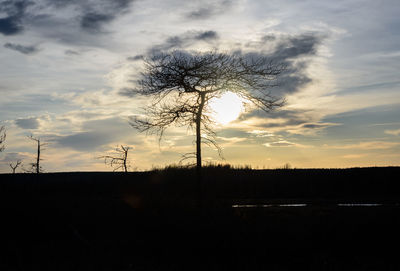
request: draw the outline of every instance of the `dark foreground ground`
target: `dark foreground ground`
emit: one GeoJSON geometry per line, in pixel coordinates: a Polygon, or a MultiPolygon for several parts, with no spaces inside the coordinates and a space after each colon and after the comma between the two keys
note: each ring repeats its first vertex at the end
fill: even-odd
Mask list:
{"type": "Polygon", "coordinates": [[[400,168],[373,168],[338,170],[268,170],[264,171],[236,170],[225,168],[208,168],[203,173],[203,208],[197,208],[197,186],[194,170],[172,170],[127,174],[109,173],[60,173],[37,176],[28,174],[10,175],[0,175],[1,217],[0,248],[0,270],[301,270],[400,270],[399,248],[400,244],[400,186],[399,182],[400,168]],[[337,206],[337,203],[383,203],[378,206],[337,206]],[[239,206],[272,203],[276,205],[266,208],[245,208],[239,206]],[[307,203],[307,206],[279,207],[282,203],[307,203]]]}

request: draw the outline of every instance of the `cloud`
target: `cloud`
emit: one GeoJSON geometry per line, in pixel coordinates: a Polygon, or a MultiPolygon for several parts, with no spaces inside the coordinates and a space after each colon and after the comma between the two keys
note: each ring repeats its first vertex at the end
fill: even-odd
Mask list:
{"type": "Polygon", "coordinates": [[[80,23],[81,28],[89,32],[96,33],[100,32],[102,28],[103,25],[113,20],[114,16],[110,14],[103,14],[91,12],[84,14],[81,20],[81,25],[80,23]]]}
{"type": "Polygon", "coordinates": [[[296,92],[306,85],[312,82],[312,78],[306,72],[309,65],[313,57],[317,56],[318,48],[322,43],[325,38],[325,36],[319,33],[302,33],[304,34],[290,35],[279,35],[269,34],[261,38],[260,42],[250,45],[249,50],[261,50],[261,53],[249,53],[247,54],[249,58],[257,58],[261,56],[268,57],[272,63],[286,67],[279,76],[276,86],[271,91],[277,96],[282,96],[296,92]]]}
{"type": "Polygon", "coordinates": [[[324,37],[319,34],[315,33],[306,33],[298,35],[285,37],[278,42],[276,49],[273,55],[273,58],[279,61],[285,61],[303,56],[308,56],[317,54],[317,47],[321,42],[324,37]]]}
{"type": "Polygon", "coordinates": [[[52,136],[49,141],[54,142],[61,147],[73,149],[79,151],[92,151],[96,150],[101,149],[102,146],[118,141],[134,131],[124,119],[117,117],[110,118],[85,121],[81,127],[82,131],[68,135],[64,136],[52,136]]]}
{"type": "Polygon", "coordinates": [[[5,43],[4,46],[5,48],[13,50],[19,52],[23,54],[30,55],[35,53],[39,51],[39,50],[36,45],[35,47],[34,45],[26,46],[18,44],[10,43],[5,43]]]}
{"type": "Polygon", "coordinates": [[[141,60],[145,57],[141,54],[138,55],[127,57],[128,62],[129,61],[136,61],[141,60]]]}
{"type": "Polygon", "coordinates": [[[89,1],[83,1],[83,4],[81,4],[82,14],[80,25],[82,29],[91,33],[97,33],[102,32],[104,25],[111,22],[126,12],[129,8],[133,0],[104,0],[100,1],[95,1],[94,3],[89,1]]]}
{"type": "Polygon", "coordinates": [[[211,30],[205,31],[188,31],[179,36],[173,36],[169,37],[162,43],[151,47],[148,51],[149,54],[155,54],[173,49],[183,49],[188,47],[196,43],[201,41],[209,43],[213,42],[219,39],[218,32],[211,30]]]}
{"type": "Polygon", "coordinates": [[[384,132],[387,134],[396,136],[400,136],[400,129],[396,129],[398,130],[385,130],[384,132]]]}
{"type": "Polygon", "coordinates": [[[38,129],[40,125],[39,119],[35,117],[31,117],[29,118],[23,118],[17,119],[15,120],[15,124],[19,127],[23,129],[38,129]]]}
{"type": "Polygon", "coordinates": [[[61,25],[70,29],[62,29],[61,33],[74,32],[77,26],[85,32],[93,34],[104,33],[103,28],[108,24],[112,22],[128,11],[131,5],[134,0],[58,0],[6,0],[1,3],[0,8],[0,13],[5,13],[6,17],[0,19],[0,32],[4,35],[13,35],[21,33],[26,26],[39,28],[39,30],[49,35],[55,36],[61,40],[63,39],[59,31],[61,25]],[[51,33],[48,33],[49,29],[51,33]]]}
{"type": "Polygon", "coordinates": [[[125,87],[125,88],[120,89],[118,92],[119,95],[131,98],[133,97],[137,97],[138,96],[138,92],[137,90],[133,88],[129,88],[125,87]]]}
{"type": "Polygon", "coordinates": [[[400,143],[396,142],[376,141],[371,141],[369,142],[361,142],[356,144],[338,145],[333,145],[331,146],[327,145],[323,146],[326,148],[333,149],[350,149],[369,150],[388,149],[390,149],[396,147],[400,145],[400,143]]]}
{"type": "Polygon", "coordinates": [[[262,130],[253,130],[246,132],[257,137],[273,137],[274,135],[274,134],[268,131],[262,130]]]}
{"type": "Polygon", "coordinates": [[[243,122],[248,121],[253,124],[253,129],[257,132],[262,132],[265,128],[269,132],[277,132],[284,131],[293,134],[310,135],[330,127],[341,125],[341,123],[327,122],[318,121],[318,114],[312,110],[292,109],[281,109],[267,114],[261,110],[254,110],[244,113],[239,117],[239,121],[243,122]]]}
{"type": "Polygon", "coordinates": [[[226,12],[232,7],[233,3],[231,0],[225,0],[219,2],[218,4],[218,1],[207,3],[201,2],[199,3],[203,6],[198,7],[193,10],[184,14],[187,19],[196,20],[203,20],[211,18],[215,16],[226,12]]]}
{"type": "Polygon", "coordinates": [[[294,134],[300,134],[304,135],[309,134],[313,134],[316,132],[327,128],[341,125],[340,123],[320,122],[316,122],[314,123],[306,123],[299,126],[288,129],[288,132],[294,134]]]}
{"type": "Polygon", "coordinates": [[[342,158],[349,159],[357,159],[367,156],[367,154],[348,154],[350,155],[346,155],[342,156],[342,158]]]}
{"type": "Polygon", "coordinates": [[[213,31],[204,31],[206,32],[202,32],[198,34],[198,35],[193,38],[196,40],[214,40],[219,38],[217,32],[213,31]]]}
{"type": "MultiPolygon", "coordinates": [[[[270,59],[272,64],[285,67],[278,77],[276,81],[272,82],[269,90],[272,96],[282,98],[300,91],[313,82],[313,79],[308,71],[309,66],[318,56],[318,50],[325,38],[323,34],[311,32],[309,33],[296,34],[289,35],[270,33],[262,37],[256,42],[245,44],[244,47],[236,52],[250,60],[264,57],[270,59]]],[[[311,110],[295,109],[289,109],[286,107],[268,114],[258,109],[249,110],[242,114],[239,119],[243,121],[251,119],[259,119],[259,128],[281,128],[281,130],[291,128],[290,132],[299,134],[303,131],[309,132],[323,129],[337,124],[319,122],[318,113],[311,110]]]]}
{"type": "Polygon", "coordinates": [[[76,51],[68,49],[69,50],[65,50],[65,54],[71,56],[81,55],[80,54],[80,53],[76,51]]]}
{"type": "Polygon", "coordinates": [[[65,147],[71,148],[80,151],[84,151],[93,150],[106,144],[112,142],[113,138],[111,135],[107,135],[102,133],[95,132],[94,130],[90,132],[86,132],[78,133],[71,135],[59,137],[56,141],[60,146],[65,147]]]}
{"type": "MultiPolygon", "coordinates": [[[[299,124],[306,123],[308,118],[307,117],[307,116],[310,112],[306,110],[294,109],[281,109],[276,111],[269,113],[268,115],[268,119],[284,119],[288,122],[292,124],[299,124]]],[[[239,118],[240,120],[244,120],[252,118],[264,118],[266,117],[266,113],[264,111],[260,110],[251,110],[253,111],[244,112],[239,118]]]]}
{"type": "Polygon", "coordinates": [[[268,143],[263,144],[264,146],[269,147],[286,147],[297,146],[299,145],[285,140],[279,140],[279,141],[268,143]]]}
{"type": "MultiPolygon", "coordinates": [[[[19,159],[22,163],[24,160],[28,160],[31,159],[31,155],[29,153],[17,152],[6,152],[0,161],[0,163],[5,164],[6,164],[8,167],[11,162],[14,166],[19,159]]],[[[9,167],[7,168],[10,170],[11,170],[9,167]]],[[[21,168],[21,167],[22,166],[18,167],[21,168]]]]}
{"type": "Polygon", "coordinates": [[[1,2],[0,7],[0,13],[6,14],[6,17],[0,19],[0,32],[4,35],[14,35],[19,33],[23,31],[23,24],[22,20],[26,12],[26,8],[34,3],[31,1],[27,1],[23,0],[19,1],[7,0],[1,2]]]}

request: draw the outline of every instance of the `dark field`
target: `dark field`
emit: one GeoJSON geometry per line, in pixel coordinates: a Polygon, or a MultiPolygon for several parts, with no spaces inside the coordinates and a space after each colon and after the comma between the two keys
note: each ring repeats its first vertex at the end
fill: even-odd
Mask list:
{"type": "Polygon", "coordinates": [[[60,173],[36,175],[30,174],[0,175],[1,217],[1,249],[0,270],[301,270],[400,270],[399,246],[400,236],[400,167],[380,168],[297,170],[236,170],[227,168],[213,167],[203,169],[202,208],[198,208],[198,188],[194,169],[176,169],[139,173],[60,173]],[[378,203],[383,205],[373,206],[337,206],[338,203],[378,203]],[[242,208],[246,205],[275,204],[266,208],[242,208]],[[277,205],[295,203],[309,204],[305,206],[281,207],[277,205]]]}

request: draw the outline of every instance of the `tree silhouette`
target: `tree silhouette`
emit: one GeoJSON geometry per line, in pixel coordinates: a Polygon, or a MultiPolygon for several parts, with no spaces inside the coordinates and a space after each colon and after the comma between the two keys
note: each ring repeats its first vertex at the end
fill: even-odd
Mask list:
{"type": "Polygon", "coordinates": [[[40,167],[40,162],[42,159],[40,158],[43,145],[44,146],[49,144],[41,142],[40,138],[34,138],[32,135],[28,137],[28,138],[36,142],[37,144],[37,149],[36,162],[32,163],[30,163],[31,168],[32,169],[27,172],[39,174],[40,173],[43,171],[41,165],[40,167]]]}
{"type": "Polygon", "coordinates": [[[11,163],[9,165],[12,170],[12,173],[15,174],[17,168],[21,165],[22,161],[18,159],[16,163],[15,162],[15,166],[13,163],[11,163]]]}
{"type": "Polygon", "coordinates": [[[0,129],[0,152],[1,152],[5,149],[4,142],[6,138],[6,134],[4,126],[1,126],[0,129]]]}
{"type": "Polygon", "coordinates": [[[193,53],[182,51],[173,52],[154,55],[144,60],[145,68],[137,83],[137,87],[132,94],[136,94],[153,97],[153,103],[145,111],[148,119],[133,118],[130,124],[141,132],[157,133],[161,138],[166,128],[174,124],[178,126],[187,126],[195,130],[196,138],[196,150],[194,154],[196,161],[196,167],[199,172],[202,166],[201,153],[201,141],[214,145],[219,150],[215,140],[215,133],[212,126],[214,122],[208,111],[209,102],[228,91],[233,92],[263,110],[267,112],[283,105],[284,101],[279,98],[272,96],[269,90],[277,84],[276,80],[284,69],[283,65],[277,64],[266,57],[248,54],[248,55],[229,54],[213,52],[193,53]]]}
{"type": "Polygon", "coordinates": [[[99,157],[103,158],[105,162],[105,164],[109,164],[110,166],[114,168],[114,171],[121,169],[125,172],[128,172],[127,157],[128,159],[128,152],[131,148],[130,147],[121,145],[121,146],[116,148],[115,151],[120,154],[118,155],[120,156],[113,156],[109,155],[99,157]]]}

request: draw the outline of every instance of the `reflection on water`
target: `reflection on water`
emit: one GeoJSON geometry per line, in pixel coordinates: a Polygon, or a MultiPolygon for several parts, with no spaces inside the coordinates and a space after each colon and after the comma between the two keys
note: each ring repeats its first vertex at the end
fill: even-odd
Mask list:
{"type": "Polygon", "coordinates": [[[281,204],[277,206],[281,207],[304,207],[308,205],[306,204],[281,204]]]}
{"type": "Polygon", "coordinates": [[[308,205],[306,204],[300,203],[302,204],[242,204],[232,205],[232,208],[261,208],[278,207],[305,207],[308,205]]]}
{"type": "Polygon", "coordinates": [[[372,203],[344,203],[340,204],[337,204],[337,206],[344,207],[369,207],[382,206],[382,204],[372,203]]]}
{"type": "MultiPolygon", "coordinates": [[[[321,206],[318,204],[314,204],[296,203],[293,203],[289,204],[238,204],[232,205],[232,208],[261,208],[292,207],[304,207],[317,206],[321,206]]],[[[399,206],[400,204],[398,203],[385,204],[377,203],[340,203],[338,204],[331,204],[331,206],[346,207],[369,207],[388,206],[399,206]]]]}

